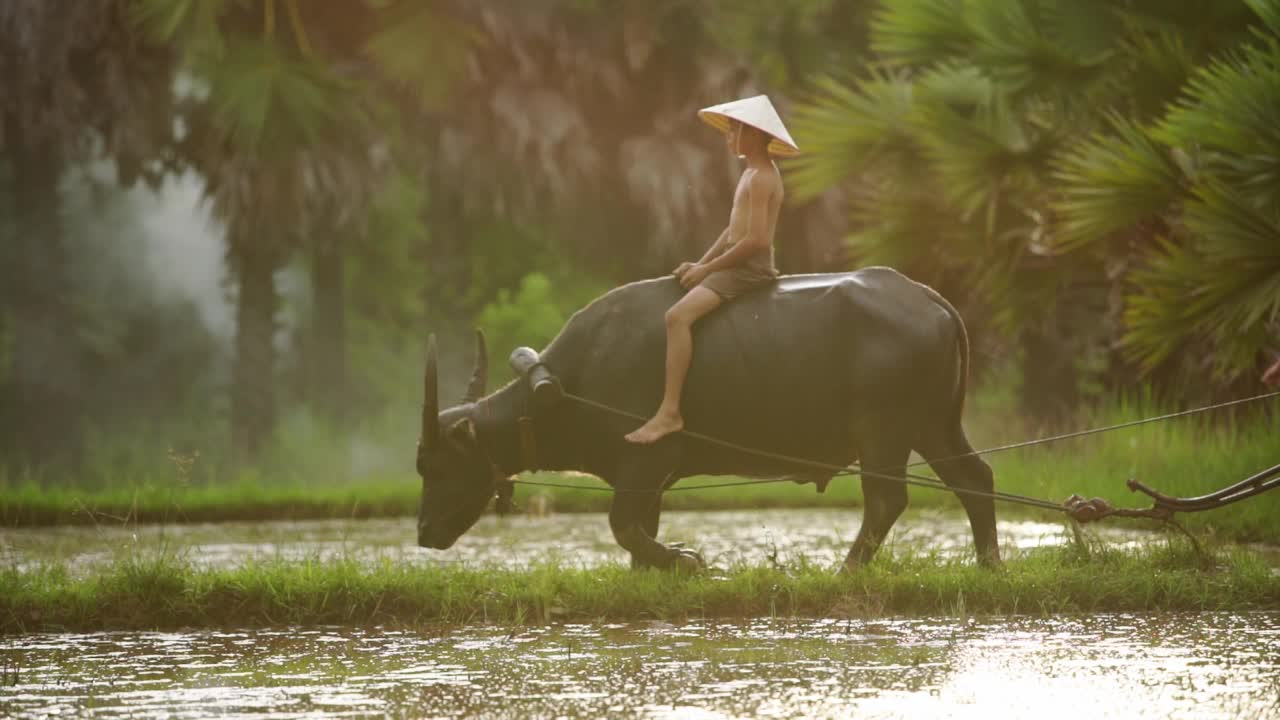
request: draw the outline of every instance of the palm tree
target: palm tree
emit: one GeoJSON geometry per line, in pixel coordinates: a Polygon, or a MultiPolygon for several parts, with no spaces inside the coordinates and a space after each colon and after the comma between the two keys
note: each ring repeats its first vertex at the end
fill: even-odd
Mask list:
{"type": "Polygon", "coordinates": [[[358,104],[351,102],[352,89],[330,61],[319,55],[299,4],[293,1],[241,3],[189,0],[144,0],[135,4],[134,20],[155,40],[172,44],[182,55],[185,71],[200,88],[185,98],[180,110],[187,131],[180,144],[181,157],[205,178],[207,196],[227,226],[228,261],[238,282],[237,321],[232,396],[232,441],[244,457],[254,457],[271,432],[275,417],[275,316],[279,301],[274,275],[300,240],[299,230],[311,200],[309,182],[326,175],[328,156],[317,150],[360,121],[358,104]]]}
{"type": "Polygon", "coordinates": [[[1057,162],[1114,116],[1144,118],[1169,99],[1196,62],[1247,33],[1247,8],[1215,6],[1213,11],[1192,11],[1192,3],[988,0],[966,3],[949,0],[885,0],[872,23],[872,47],[883,59],[883,70],[867,78],[835,78],[825,81],[802,110],[796,137],[816,150],[795,162],[799,190],[810,197],[839,184],[847,188],[857,229],[848,240],[856,255],[868,261],[890,261],[966,300],[971,313],[1020,346],[1024,403],[1034,414],[1050,418],[1070,405],[1080,392],[1080,373],[1091,368],[1105,381],[1126,377],[1109,348],[1122,327],[1114,258],[1104,253],[1063,253],[1057,204],[1057,162]]]}
{"type": "Polygon", "coordinates": [[[1116,247],[1133,247],[1133,267],[1126,290],[1124,347],[1146,372],[1170,367],[1199,378],[1207,372],[1222,383],[1253,375],[1264,360],[1262,349],[1275,348],[1280,330],[1280,151],[1280,8],[1273,4],[1252,0],[1247,5],[1257,13],[1254,32],[1233,49],[1197,70],[1164,115],[1142,125],[1118,119],[1063,159],[1059,177],[1065,188],[1056,207],[1063,217],[1062,246],[1083,251],[1114,252],[1116,247]]]}
{"type": "Polygon", "coordinates": [[[416,106],[439,101],[449,88],[448,71],[456,67],[457,47],[466,47],[465,29],[429,2],[302,3],[297,0],[258,0],[234,3],[223,0],[137,0],[135,20],[153,36],[180,49],[188,73],[201,88],[187,99],[181,111],[189,132],[181,144],[182,156],[205,177],[208,197],[227,224],[228,261],[238,280],[237,333],[232,398],[232,442],[247,458],[255,455],[271,432],[275,416],[275,314],[279,302],[274,275],[298,247],[309,249],[316,300],[311,344],[311,390],[334,416],[341,416],[345,402],[344,256],[361,236],[371,197],[407,142],[398,118],[405,104],[416,106]]]}
{"type": "Polygon", "coordinates": [[[160,179],[171,126],[170,93],[172,63],[167,48],[140,41],[131,29],[124,0],[15,0],[0,4],[0,75],[5,81],[0,97],[0,201],[4,220],[0,226],[0,335],[7,338],[0,371],[0,433],[5,457],[43,460],[77,448],[85,409],[82,362],[87,351],[81,341],[82,323],[75,309],[60,211],[59,181],[71,164],[102,158],[113,160],[121,183],[160,179]]]}

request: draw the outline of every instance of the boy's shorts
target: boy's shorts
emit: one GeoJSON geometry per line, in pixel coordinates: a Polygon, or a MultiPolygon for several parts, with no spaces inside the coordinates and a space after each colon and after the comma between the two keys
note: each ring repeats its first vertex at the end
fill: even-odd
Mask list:
{"type": "Polygon", "coordinates": [[[777,274],[746,267],[736,267],[714,272],[707,276],[699,285],[713,291],[725,301],[731,300],[742,294],[774,282],[777,278],[777,274]]]}

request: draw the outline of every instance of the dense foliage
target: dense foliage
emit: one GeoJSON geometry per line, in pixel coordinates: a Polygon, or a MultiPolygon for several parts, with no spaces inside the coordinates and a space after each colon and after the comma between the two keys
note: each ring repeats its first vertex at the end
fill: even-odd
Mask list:
{"type": "MultiPolygon", "coordinates": [[[[1204,3],[1130,0],[885,0],[877,5],[836,0],[499,3],[452,0],[14,0],[0,7],[0,462],[13,471],[62,463],[98,480],[201,452],[197,479],[222,478],[238,465],[334,467],[326,450],[339,443],[364,467],[389,454],[381,442],[409,443],[424,335],[441,333],[447,389],[467,373],[470,327],[489,329],[495,368],[515,344],[544,344],[569,313],[608,286],[661,272],[702,250],[723,224],[735,165],[692,110],[727,98],[768,91],[791,120],[805,155],[784,168],[793,200],[778,232],[783,271],[829,270],[872,262],[894,264],[956,299],[970,318],[981,370],[1003,355],[1020,357],[1024,404],[1047,417],[1083,398],[1145,376],[1166,384],[1189,372],[1206,394],[1248,381],[1276,339],[1280,302],[1280,189],[1277,185],[1280,13],[1269,0],[1204,3]],[[191,185],[199,189],[221,261],[194,255],[159,262],[149,213],[191,185]],[[211,278],[206,296],[171,291],[194,272],[211,278]],[[210,308],[228,308],[227,329],[209,321],[210,308]]],[[[173,232],[194,234],[204,216],[173,232]]]]}
{"type": "Polygon", "coordinates": [[[885,0],[871,23],[871,45],[883,61],[873,68],[831,73],[801,110],[798,135],[812,152],[797,161],[792,184],[807,197],[841,186],[847,193],[854,230],[847,239],[855,254],[869,262],[887,262],[980,303],[998,330],[1021,350],[1028,401],[1042,413],[1077,398],[1092,385],[1115,386],[1143,376],[1209,391],[1235,381],[1253,381],[1280,328],[1280,188],[1275,181],[1280,105],[1276,81],[1280,55],[1276,4],[1265,0],[1209,3],[1096,0],[988,0],[885,0]]]}

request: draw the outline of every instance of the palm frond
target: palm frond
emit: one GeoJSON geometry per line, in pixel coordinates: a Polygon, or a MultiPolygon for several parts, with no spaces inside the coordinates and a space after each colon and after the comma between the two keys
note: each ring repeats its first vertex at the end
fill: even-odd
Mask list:
{"type": "Polygon", "coordinates": [[[1203,149],[1209,171],[1259,203],[1280,205],[1280,40],[1270,39],[1215,61],[1196,74],[1189,83],[1184,96],[1155,131],[1160,140],[1176,147],[1203,149]]]}
{"type": "Polygon", "coordinates": [[[1280,36],[1280,3],[1275,0],[1244,0],[1244,2],[1263,22],[1272,35],[1280,36]]]}
{"type": "MultiPolygon", "coordinates": [[[[1280,41],[1271,40],[1259,45],[1251,46],[1215,61],[1195,74],[1188,84],[1185,94],[1155,131],[1160,140],[1174,147],[1201,146],[1241,158],[1267,156],[1280,164],[1280,41]]],[[[1280,170],[1279,164],[1271,172],[1280,170]]]]}
{"type": "Polygon", "coordinates": [[[868,169],[907,166],[919,159],[918,145],[910,133],[909,120],[913,106],[913,91],[911,83],[899,76],[883,75],[863,80],[844,82],[828,77],[817,81],[815,95],[797,107],[793,114],[795,135],[805,153],[788,162],[790,186],[798,199],[810,199],[868,169]]]}
{"type": "Polygon", "coordinates": [[[448,96],[455,82],[464,75],[469,50],[483,39],[477,31],[465,23],[425,4],[403,2],[392,4],[381,11],[378,18],[378,29],[365,43],[364,52],[391,82],[408,90],[419,105],[428,109],[437,109],[448,96]]]}
{"type": "Polygon", "coordinates": [[[1067,13],[1087,14],[1088,7],[1064,11],[1043,12],[1038,5],[1027,0],[1009,0],[1002,2],[974,3],[969,23],[979,41],[972,55],[973,61],[1012,94],[1052,94],[1064,98],[1078,97],[1107,76],[1106,63],[1115,51],[1111,43],[1101,39],[1087,43],[1077,37],[1079,47],[1067,45],[1062,37],[1051,34],[1056,25],[1065,25],[1067,13]]]}
{"type": "Polygon", "coordinates": [[[1177,97],[1188,79],[1194,72],[1198,62],[1197,54],[1190,48],[1187,36],[1180,29],[1170,25],[1143,27],[1126,19],[1125,23],[1131,26],[1120,46],[1118,60],[1128,71],[1116,73],[1112,78],[1114,95],[1122,101],[1117,104],[1142,122],[1164,111],[1166,105],[1177,97]]]}
{"type": "Polygon", "coordinates": [[[1280,213],[1259,210],[1243,200],[1229,185],[1209,181],[1196,189],[1196,198],[1186,204],[1185,223],[1192,236],[1186,243],[1167,241],[1151,264],[1134,274],[1135,291],[1129,295],[1126,310],[1127,332],[1123,342],[1129,353],[1148,370],[1171,358],[1186,342],[1201,338],[1216,348],[1212,364],[1218,378],[1228,379],[1253,366],[1258,349],[1266,343],[1268,326],[1280,317],[1280,213]]]}
{"type": "Polygon", "coordinates": [[[964,265],[965,254],[956,250],[967,230],[955,220],[955,215],[929,183],[888,181],[867,188],[865,192],[854,195],[850,219],[857,229],[845,238],[845,243],[860,265],[886,265],[901,269],[916,276],[928,271],[921,265],[928,265],[933,272],[941,268],[956,268],[964,265]]]}
{"type": "Polygon", "coordinates": [[[971,64],[946,63],[933,68],[918,79],[921,90],[930,101],[943,104],[957,113],[966,117],[971,117],[979,112],[982,107],[989,104],[996,90],[995,85],[991,79],[971,64]]]}
{"type": "Polygon", "coordinates": [[[1114,3],[1118,12],[1130,22],[1146,28],[1174,28],[1205,49],[1209,50],[1214,43],[1222,42],[1231,46],[1247,35],[1249,25],[1256,22],[1257,17],[1245,2],[1207,2],[1203,0],[1126,0],[1122,3],[1114,3]]]}
{"type": "Polygon", "coordinates": [[[1126,295],[1124,315],[1125,331],[1120,344],[1127,356],[1146,372],[1150,372],[1163,364],[1194,337],[1195,317],[1183,301],[1193,283],[1190,279],[1199,259],[1184,246],[1165,238],[1147,266],[1135,271],[1131,278],[1135,289],[1126,295]]]}
{"type": "Polygon", "coordinates": [[[202,68],[209,83],[213,121],[236,146],[251,154],[278,152],[314,145],[321,140],[323,133],[336,127],[341,119],[350,119],[357,108],[348,98],[349,85],[322,63],[295,58],[275,45],[254,40],[238,40],[231,45],[224,61],[204,64],[202,68]]]}
{"type": "Polygon", "coordinates": [[[1061,185],[1061,191],[1053,206],[1063,221],[1055,232],[1054,247],[1065,252],[1107,238],[1114,233],[1130,228],[1168,209],[1179,196],[1183,175],[1171,153],[1153,140],[1148,132],[1123,116],[1113,115],[1110,121],[1114,134],[1098,134],[1073,147],[1060,157],[1053,176],[1061,185]]]}
{"type": "Polygon", "coordinates": [[[922,98],[914,121],[926,153],[939,176],[941,185],[966,218],[984,207],[991,215],[1001,195],[1010,191],[1015,192],[1037,184],[1036,178],[1042,175],[1057,140],[1052,133],[1026,123],[1010,109],[1007,99],[993,90],[983,103],[971,108],[953,106],[942,100],[947,94],[922,98]]]}
{"type": "Polygon", "coordinates": [[[134,0],[129,6],[130,20],[152,41],[160,43],[172,43],[194,56],[204,56],[221,57],[226,49],[226,40],[220,27],[220,21],[232,0],[134,0]]]}
{"type": "Polygon", "coordinates": [[[967,54],[975,44],[974,34],[970,28],[963,0],[896,0],[886,3],[873,17],[871,26],[872,50],[890,60],[906,64],[927,65],[967,54]]]}
{"type": "Polygon", "coordinates": [[[1069,53],[1079,57],[1093,57],[1113,51],[1127,33],[1122,23],[1118,22],[1121,16],[1114,0],[1035,0],[1030,6],[1043,35],[1052,39],[1069,53]]]}
{"type": "Polygon", "coordinates": [[[1226,262],[1250,263],[1260,258],[1270,262],[1280,260],[1280,207],[1261,208],[1249,202],[1225,182],[1207,180],[1196,187],[1194,200],[1187,203],[1184,213],[1184,221],[1189,230],[1197,236],[1212,240],[1204,245],[1205,252],[1212,258],[1226,262]]]}

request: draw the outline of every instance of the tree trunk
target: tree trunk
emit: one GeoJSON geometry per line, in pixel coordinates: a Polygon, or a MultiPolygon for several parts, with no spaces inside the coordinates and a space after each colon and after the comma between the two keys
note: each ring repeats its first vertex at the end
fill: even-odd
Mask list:
{"type": "Polygon", "coordinates": [[[312,265],[313,321],[310,361],[310,399],[314,406],[328,419],[340,425],[345,421],[347,409],[347,376],[345,306],[345,247],[340,233],[333,233],[330,237],[320,239],[314,252],[312,265]]]}
{"type": "MultiPolygon", "coordinates": [[[[469,336],[465,322],[458,321],[469,314],[464,304],[473,271],[466,242],[468,231],[461,198],[448,187],[430,193],[430,208],[431,230],[426,239],[423,261],[430,280],[423,287],[426,327],[444,338],[469,336]]],[[[446,359],[453,356],[446,352],[446,359]]]]}
{"type": "Polygon", "coordinates": [[[232,399],[232,441],[239,460],[254,460],[274,430],[276,410],[275,395],[275,315],[279,301],[275,285],[276,255],[265,243],[255,243],[256,238],[233,239],[232,248],[240,248],[235,257],[239,283],[232,399]]]}
{"type": "Polygon", "coordinates": [[[1021,332],[1022,357],[1022,402],[1025,412],[1042,423],[1052,426],[1064,420],[1069,412],[1078,402],[1078,375],[1075,354],[1066,339],[1059,334],[1040,327],[1028,327],[1021,332]]]}
{"type": "Polygon", "coordinates": [[[59,182],[62,168],[57,149],[47,145],[31,147],[24,143],[15,123],[5,123],[14,134],[5,157],[10,171],[9,200],[12,204],[0,254],[0,311],[5,312],[6,353],[0,361],[0,436],[5,436],[5,456],[40,463],[59,457],[74,457],[80,449],[83,418],[81,349],[69,290],[67,260],[60,216],[59,182]]]}

